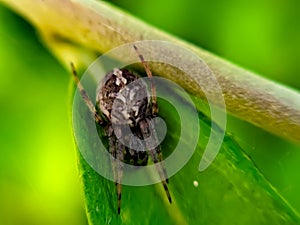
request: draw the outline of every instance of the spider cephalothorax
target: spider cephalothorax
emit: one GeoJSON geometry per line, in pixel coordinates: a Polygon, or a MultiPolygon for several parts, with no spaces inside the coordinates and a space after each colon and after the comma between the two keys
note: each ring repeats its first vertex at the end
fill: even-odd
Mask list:
{"type": "MultiPolygon", "coordinates": [[[[151,82],[151,99],[147,91],[147,85],[138,76],[126,69],[115,69],[107,74],[97,89],[96,98],[96,108],[93,104],[81,84],[78,77],[73,64],[71,64],[74,77],[80,92],[86,104],[94,116],[95,122],[104,128],[109,141],[109,147],[108,151],[112,154],[112,166],[116,185],[118,200],[118,213],[120,213],[121,195],[121,185],[123,173],[123,163],[139,166],[146,166],[149,156],[155,165],[160,177],[170,204],[171,198],[167,185],[168,181],[166,171],[162,164],[155,164],[163,161],[161,150],[158,144],[158,139],[153,125],[150,121],[156,117],[158,110],[156,98],[156,91],[154,86],[151,82]],[[102,123],[105,119],[106,123],[102,123]]],[[[137,46],[133,46],[139,57],[144,67],[149,78],[152,79],[152,74],[142,55],[138,53],[137,46]]]]}

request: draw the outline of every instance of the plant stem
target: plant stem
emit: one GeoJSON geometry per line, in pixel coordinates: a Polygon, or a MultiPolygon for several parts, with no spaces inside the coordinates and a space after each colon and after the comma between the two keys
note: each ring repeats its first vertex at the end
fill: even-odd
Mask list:
{"type": "MultiPolygon", "coordinates": [[[[144,23],[105,2],[89,0],[13,0],[0,0],[29,20],[46,39],[51,39],[57,42],[63,40],[67,41],[79,47],[83,47],[95,52],[103,53],[126,42],[131,42],[141,40],[163,40],[175,43],[191,50],[204,60],[214,73],[222,89],[226,103],[227,111],[239,118],[249,122],[281,137],[300,143],[300,93],[296,91],[284,86],[261,77],[251,72],[230,63],[200,48],[174,37],[144,23]]],[[[173,80],[187,89],[194,94],[203,97],[198,87],[192,84],[194,79],[199,80],[213,92],[218,87],[210,86],[211,84],[200,76],[196,77],[190,74],[180,74],[180,70],[175,72],[167,65],[162,65],[155,68],[155,73],[173,80]]],[[[61,52],[57,54],[65,63],[74,60],[70,54],[65,54],[65,52],[61,52]]],[[[182,58],[181,60],[188,62],[188,58],[182,58]]],[[[160,54],[166,54],[164,51],[160,54]]]]}

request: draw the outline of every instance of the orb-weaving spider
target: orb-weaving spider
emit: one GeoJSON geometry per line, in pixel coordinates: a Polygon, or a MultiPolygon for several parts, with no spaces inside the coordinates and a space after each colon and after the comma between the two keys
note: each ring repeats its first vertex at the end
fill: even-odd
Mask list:
{"type": "MultiPolygon", "coordinates": [[[[156,164],[163,161],[160,145],[153,147],[149,142],[152,137],[152,142],[157,142],[157,137],[152,124],[151,126],[149,121],[157,117],[158,109],[156,94],[156,89],[153,83],[150,82],[151,88],[151,103],[147,97],[138,100],[139,95],[146,96],[147,88],[144,82],[138,82],[139,77],[133,73],[126,69],[115,69],[107,74],[97,89],[96,98],[96,108],[81,84],[73,63],[71,64],[73,75],[79,90],[84,101],[93,115],[96,123],[104,128],[109,141],[109,151],[112,156],[112,165],[116,187],[118,203],[118,214],[120,214],[122,181],[123,171],[123,163],[126,163],[138,166],[143,166],[147,165],[149,155],[155,165],[163,185],[165,192],[170,203],[172,202],[170,194],[167,186],[168,180],[166,170],[162,164],[156,164]],[[135,141],[124,131],[123,127],[129,125],[132,133],[139,140],[149,140],[144,142],[135,141]],[[125,145],[120,141],[118,137],[127,138],[129,145],[125,145]],[[131,82],[135,82],[133,86],[128,86],[131,82]],[[112,111],[114,106],[116,110],[112,111]]],[[[148,64],[137,48],[134,44],[133,47],[137,54],[147,74],[151,81],[152,74],[148,64]]]]}

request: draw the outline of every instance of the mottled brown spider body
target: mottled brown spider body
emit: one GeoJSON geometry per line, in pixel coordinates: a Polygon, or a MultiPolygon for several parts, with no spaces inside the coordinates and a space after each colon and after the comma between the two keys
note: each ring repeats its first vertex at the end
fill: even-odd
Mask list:
{"type": "Polygon", "coordinates": [[[100,109],[103,114],[113,123],[118,124],[127,124],[133,127],[138,123],[140,119],[148,115],[150,111],[149,109],[150,105],[149,104],[146,84],[140,80],[138,76],[131,72],[126,69],[115,69],[106,75],[102,82],[97,91],[96,103],[100,109]],[[128,84],[134,82],[134,86],[128,84]],[[141,99],[140,96],[145,96],[141,99]]]}
{"type": "Polygon", "coordinates": [[[95,122],[104,128],[109,141],[109,151],[112,156],[112,167],[114,174],[118,200],[118,214],[120,214],[122,180],[124,163],[139,166],[143,166],[147,165],[149,156],[155,165],[169,201],[171,204],[172,200],[167,186],[168,180],[166,170],[163,165],[163,159],[160,147],[154,125],[151,120],[156,118],[158,110],[156,95],[156,90],[151,80],[152,76],[151,70],[141,54],[139,54],[137,46],[133,45],[133,47],[141,61],[150,80],[151,98],[147,91],[147,85],[136,75],[126,69],[115,69],[107,74],[103,80],[99,85],[96,95],[96,107],[95,107],[81,84],[73,64],[71,65],[75,81],[83,99],[94,117],[95,122]]]}
{"type": "Polygon", "coordinates": [[[122,151],[122,155],[120,160],[126,163],[137,166],[143,166],[147,165],[148,158],[148,154],[146,151],[146,146],[137,140],[143,139],[142,133],[139,127],[139,123],[144,119],[151,116],[151,107],[149,103],[146,84],[140,80],[138,76],[126,69],[115,69],[107,74],[99,86],[97,91],[96,104],[108,122],[107,126],[105,127],[106,133],[109,138],[110,144],[110,152],[114,157],[118,157],[118,151],[122,151]],[[120,147],[123,149],[115,149],[118,144],[118,139],[113,136],[121,137],[129,145],[120,147]],[[132,135],[136,136],[139,139],[133,139],[132,135]],[[130,129],[129,133],[127,129],[129,125],[130,129]],[[128,85],[134,82],[134,85],[128,85]],[[140,96],[146,96],[141,98],[140,96]]]}

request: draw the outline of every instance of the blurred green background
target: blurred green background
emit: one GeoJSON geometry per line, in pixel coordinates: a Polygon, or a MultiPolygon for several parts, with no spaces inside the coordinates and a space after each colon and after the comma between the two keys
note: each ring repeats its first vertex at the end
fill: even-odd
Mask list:
{"type": "MultiPolygon", "coordinates": [[[[5,7],[0,5],[0,143],[0,224],[7,225],[18,224],[27,225],[43,224],[48,225],[87,224],[85,216],[83,201],[76,166],[75,153],[70,123],[70,76],[39,41],[34,29],[25,21],[5,7]]],[[[183,1],[133,0],[121,1],[113,0],[112,2],[136,16],[151,24],[180,37],[263,76],[282,83],[300,91],[299,67],[300,63],[300,0],[279,1],[275,0],[255,0],[250,2],[234,0],[201,1],[197,0],[183,1]]],[[[300,177],[299,173],[300,163],[300,147],[281,139],[233,117],[228,118],[228,131],[235,137],[266,177],[292,205],[299,212],[300,210],[300,177]]]]}

